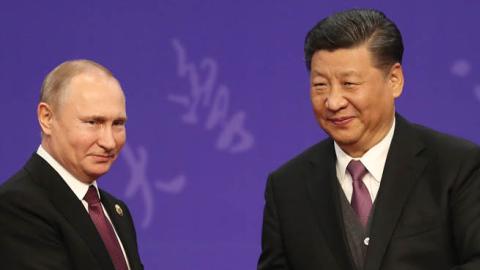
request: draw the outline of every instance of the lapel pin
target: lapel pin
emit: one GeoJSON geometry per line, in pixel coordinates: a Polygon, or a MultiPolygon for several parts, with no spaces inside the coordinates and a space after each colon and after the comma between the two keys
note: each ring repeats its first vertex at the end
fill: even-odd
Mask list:
{"type": "Polygon", "coordinates": [[[123,216],[123,211],[121,207],[117,204],[115,204],[115,209],[118,215],[123,216]]]}
{"type": "Polygon", "coordinates": [[[367,246],[369,245],[370,237],[366,237],[364,240],[364,245],[367,246]]]}

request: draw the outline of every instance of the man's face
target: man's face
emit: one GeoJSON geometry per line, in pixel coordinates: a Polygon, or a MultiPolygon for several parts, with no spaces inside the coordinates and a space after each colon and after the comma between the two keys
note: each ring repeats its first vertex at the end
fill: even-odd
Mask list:
{"type": "Polygon", "coordinates": [[[58,161],[73,175],[82,182],[89,183],[106,173],[118,155],[126,140],[126,131],[125,126],[126,118],[125,99],[122,91],[116,80],[99,74],[83,74],[74,77],[68,85],[58,107],[53,112],[52,125],[49,144],[53,156],[58,161]]]}
{"type": "Polygon", "coordinates": [[[338,143],[341,148],[351,156],[358,157],[362,155],[384,137],[391,126],[394,115],[394,99],[400,95],[403,87],[403,76],[400,64],[396,64],[387,72],[379,69],[374,66],[372,57],[366,46],[365,45],[349,49],[338,49],[330,52],[325,50],[317,51],[312,57],[310,78],[311,84],[311,100],[316,118],[322,128],[338,143]]]}

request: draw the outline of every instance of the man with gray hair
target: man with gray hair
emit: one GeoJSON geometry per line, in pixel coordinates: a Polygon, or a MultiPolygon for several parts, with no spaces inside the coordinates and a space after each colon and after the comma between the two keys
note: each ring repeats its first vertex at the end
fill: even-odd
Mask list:
{"type": "Polygon", "coordinates": [[[41,144],[23,168],[0,187],[0,264],[2,269],[11,269],[20,270],[27,269],[136,270],[143,269],[138,253],[136,235],[132,219],[126,204],[97,187],[97,179],[108,172],[126,141],[126,131],[125,124],[127,119],[124,94],[118,81],[106,67],[89,60],[74,60],[62,63],[47,75],[42,86],[40,100],[37,109],[37,115],[42,137],[41,144]]]}
{"type": "Polygon", "coordinates": [[[315,117],[329,137],[308,149],[270,174],[266,188],[261,252],[257,270],[475,270],[480,269],[480,148],[473,143],[411,123],[395,112],[395,99],[401,95],[404,81],[402,64],[403,44],[400,32],[394,23],[381,12],[369,9],[353,9],[334,14],[320,21],[306,36],[304,49],[306,63],[310,76],[310,96],[315,117]]]}

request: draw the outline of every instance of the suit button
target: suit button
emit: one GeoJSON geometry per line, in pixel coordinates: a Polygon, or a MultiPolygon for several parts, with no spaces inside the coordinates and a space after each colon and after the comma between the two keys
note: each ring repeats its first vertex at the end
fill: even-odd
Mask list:
{"type": "Polygon", "coordinates": [[[364,245],[368,246],[369,244],[370,238],[368,237],[366,237],[363,242],[364,242],[364,245]]]}

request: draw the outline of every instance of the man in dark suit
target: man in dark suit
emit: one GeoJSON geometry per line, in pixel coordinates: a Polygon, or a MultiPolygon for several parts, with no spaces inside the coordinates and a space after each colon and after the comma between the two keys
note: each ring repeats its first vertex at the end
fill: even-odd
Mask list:
{"type": "Polygon", "coordinates": [[[125,124],[126,120],[125,98],[119,83],[108,69],[92,61],[86,60],[75,60],[62,63],[46,76],[42,86],[40,100],[37,110],[37,114],[42,133],[41,145],[22,169],[0,187],[0,262],[2,269],[23,270],[31,269],[132,270],[143,269],[138,253],[136,236],[132,218],[125,204],[106,192],[97,188],[97,179],[107,172],[118,155],[126,140],[125,124]]]}
{"type": "Polygon", "coordinates": [[[262,238],[262,250],[258,265],[259,270],[287,269],[292,270],[445,270],[449,269],[480,270],[480,148],[472,143],[410,123],[395,112],[394,100],[401,95],[404,80],[401,63],[403,51],[402,37],[395,24],[377,10],[348,10],[334,14],[319,22],[307,35],[305,43],[305,55],[311,83],[311,99],[316,120],[330,137],[313,146],[271,173],[267,182],[262,238]]]}

